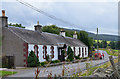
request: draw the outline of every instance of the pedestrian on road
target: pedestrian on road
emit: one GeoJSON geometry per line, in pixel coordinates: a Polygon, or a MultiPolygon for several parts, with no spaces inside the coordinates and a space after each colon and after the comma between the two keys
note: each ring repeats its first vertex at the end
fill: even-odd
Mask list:
{"type": "Polygon", "coordinates": [[[102,53],[103,58],[104,60],[104,53],[102,53]]]}

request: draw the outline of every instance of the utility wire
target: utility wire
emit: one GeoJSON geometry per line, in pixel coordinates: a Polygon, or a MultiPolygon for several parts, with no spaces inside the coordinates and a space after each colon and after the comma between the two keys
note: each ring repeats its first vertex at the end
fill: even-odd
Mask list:
{"type": "Polygon", "coordinates": [[[28,3],[21,0],[15,0],[22,4],[38,12],[47,16],[48,16],[48,17],[61,22],[65,24],[78,28],[79,27],[76,27],[77,25],[71,23],[63,20],[54,16],[54,15],[49,14],[43,11],[32,5],[28,3]]]}

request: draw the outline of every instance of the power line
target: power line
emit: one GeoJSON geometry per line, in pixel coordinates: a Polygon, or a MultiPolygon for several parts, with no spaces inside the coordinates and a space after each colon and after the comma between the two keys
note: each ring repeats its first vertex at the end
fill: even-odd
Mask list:
{"type": "Polygon", "coordinates": [[[43,11],[32,5],[26,2],[19,0],[15,0],[22,4],[38,12],[47,16],[52,19],[56,20],[68,25],[73,26],[77,28],[79,27],[76,27],[77,25],[71,23],[56,17],[56,16],[49,14],[43,11]]]}

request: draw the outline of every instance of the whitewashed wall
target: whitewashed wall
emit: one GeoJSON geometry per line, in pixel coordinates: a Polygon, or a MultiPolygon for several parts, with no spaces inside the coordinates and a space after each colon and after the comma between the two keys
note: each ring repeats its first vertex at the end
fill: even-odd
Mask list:
{"type": "MultiPolygon", "coordinates": [[[[88,47],[81,47],[80,48],[81,52],[79,53],[81,53],[80,58],[83,57],[82,52],[82,48],[83,48],[84,52],[84,57],[88,57],[88,47]],[[85,48],[86,48],[86,50],[87,54],[85,54],[85,48]]],[[[78,56],[79,52],[79,47],[75,47],[75,55],[78,56]]],[[[74,53],[74,47],[71,47],[71,48],[73,51],[74,53]]]]}
{"type": "MultiPolygon", "coordinates": [[[[38,52],[39,60],[41,62],[46,61],[46,59],[43,59],[43,46],[45,45],[38,45],[38,50],[39,54],[38,52]]],[[[57,46],[54,46],[54,58],[51,60],[58,60],[58,51],[57,46]]],[[[33,44],[29,44],[28,47],[28,53],[29,51],[28,56],[31,50],[34,51],[34,45],[33,44]]],[[[51,55],[50,51],[51,51],[50,47],[52,47],[50,45],[46,45],[47,47],[47,54],[50,55],[51,55]]]]}
{"type": "Polygon", "coordinates": [[[87,52],[85,56],[86,57],[88,57],[88,47],[86,47],[86,52],[87,52]]]}
{"type": "Polygon", "coordinates": [[[79,47],[75,47],[75,55],[78,56],[79,54],[79,47]]]}
{"type": "Polygon", "coordinates": [[[81,52],[79,53],[81,53],[80,58],[83,56],[82,53],[82,47],[80,47],[81,52]]]}

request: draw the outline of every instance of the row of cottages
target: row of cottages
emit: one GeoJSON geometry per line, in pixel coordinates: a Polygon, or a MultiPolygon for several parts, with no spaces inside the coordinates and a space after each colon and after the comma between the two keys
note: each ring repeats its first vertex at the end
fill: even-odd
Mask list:
{"type": "MultiPolygon", "coordinates": [[[[7,22],[8,17],[5,16],[5,12],[3,9],[2,14],[2,16],[0,18],[0,25],[2,28],[2,38],[3,36],[2,45],[2,53],[6,55],[7,56],[13,56],[14,54],[15,58],[14,63],[15,67],[20,67],[27,66],[27,58],[31,50],[33,50],[38,58],[40,62],[46,61],[46,55],[50,55],[52,58],[52,60],[58,60],[64,61],[65,58],[61,52],[63,50],[67,51],[68,46],[72,46],[71,47],[74,52],[74,56],[78,56],[79,55],[81,57],[88,57],[88,47],[83,43],[79,40],[78,41],[77,36],[76,32],[73,36],[73,38],[67,37],[65,35],[65,31],[63,30],[60,31],[60,35],[53,34],[44,32],[42,32],[41,28],[42,26],[38,24],[34,26],[35,30],[30,30],[22,28],[12,27],[13,26],[8,26],[8,20],[7,22]]],[[[65,56],[67,56],[66,54],[65,56]]]]}

